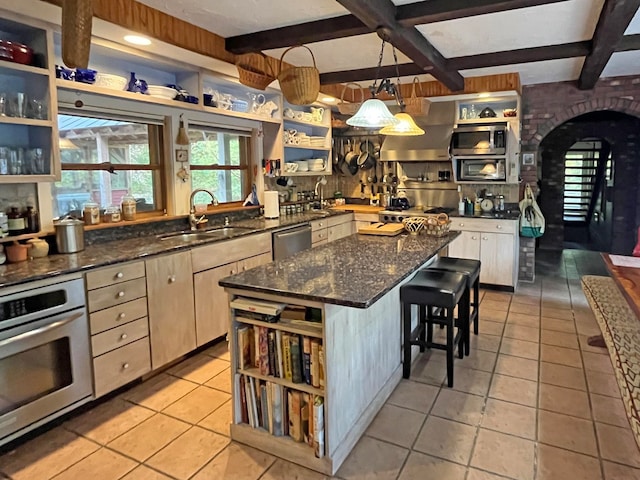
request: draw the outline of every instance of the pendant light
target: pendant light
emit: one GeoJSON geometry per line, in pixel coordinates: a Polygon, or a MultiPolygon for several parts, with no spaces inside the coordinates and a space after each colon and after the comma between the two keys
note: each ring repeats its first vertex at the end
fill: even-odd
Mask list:
{"type": "Polygon", "coordinates": [[[398,121],[389,110],[387,106],[381,101],[375,98],[385,84],[384,80],[378,88],[377,84],[383,56],[386,41],[383,37],[377,68],[376,77],[374,82],[370,89],[372,97],[364,102],[353,116],[345,121],[350,126],[369,128],[374,129],[393,125],[397,123],[398,121]]]}
{"type": "Polygon", "coordinates": [[[180,114],[179,121],[179,127],[177,135],[175,142],[177,145],[181,145],[186,146],[190,144],[190,141],[184,125],[183,114],[180,114]]]}

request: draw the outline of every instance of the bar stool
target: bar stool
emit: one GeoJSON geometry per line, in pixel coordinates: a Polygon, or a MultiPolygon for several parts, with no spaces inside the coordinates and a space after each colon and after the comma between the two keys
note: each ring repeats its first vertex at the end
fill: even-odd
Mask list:
{"type": "Polygon", "coordinates": [[[403,342],[403,378],[409,378],[411,367],[411,346],[416,345],[420,347],[420,351],[424,352],[425,348],[435,348],[447,351],[447,370],[448,386],[452,387],[454,374],[453,357],[455,346],[458,345],[459,359],[464,357],[463,349],[465,340],[464,327],[469,328],[469,319],[463,316],[464,308],[459,308],[458,322],[454,317],[454,309],[463,299],[468,280],[462,273],[441,271],[430,271],[425,269],[417,272],[415,276],[400,288],[400,298],[402,306],[403,342]],[[442,325],[446,328],[446,344],[433,343],[433,324],[442,325]],[[419,325],[413,332],[411,326],[411,305],[419,305],[419,325]],[[433,308],[442,309],[438,315],[434,315],[433,308]],[[454,329],[457,325],[458,331],[454,337],[454,329]]]}
{"type": "MultiPolygon", "coordinates": [[[[431,271],[440,271],[455,272],[463,274],[467,280],[467,285],[465,293],[466,301],[463,301],[460,308],[467,309],[463,314],[468,319],[470,323],[473,322],[474,330],[474,334],[477,335],[479,331],[479,306],[480,302],[479,287],[479,278],[481,267],[481,262],[477,260],[448,257],[439,257],[425,269],[431,271]],[[473,289],[473,301],[471,301],[471,289],[473,289]]],[[[469,356],[470,343],[469,326],[465,330],[467,334],[465,341],[465,354],[469,356]]]]}

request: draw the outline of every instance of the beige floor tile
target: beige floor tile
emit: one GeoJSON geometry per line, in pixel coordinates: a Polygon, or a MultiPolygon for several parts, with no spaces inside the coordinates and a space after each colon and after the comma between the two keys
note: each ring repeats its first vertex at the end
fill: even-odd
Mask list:
{"type": "Polygon", "coordinates": [[[541,347],[540,357],[542,361],[552,363],[578,368],[582,368],[582,360],[579,350],[542,344],[541,347]]]}
{"type": "Polygon", "coordinates": [[[173,480],[169,477],[143,465],[140,465],[124,477],[120,480],[173,480]]]}
{"type": "Polygon", "coordinates": [[[543,329],[541,332],[541,343],[548,345],[564,347],[566,348],[579,349],[579,346],[577,336],[575,333],[568,333],[551,330],[547,330],[543,329]]]}
{"type": "Polygon", "coordinates": [[[483,317],[479,323],[479,335],[487,334],[499,336],[502,335],[505,324],[497,322],[485,320],[483,317]]]}
{"type": "Polygon", "coordinates": [[[542,444],[538,445],[538,466],[536,480],[565,480],[569,479],[592,480],[601,480],[600,464],[597,458],[592,457],[572,452],[562,449],[542,444]]]}
{"type": "MultiPolygon", "coordinates": [[[[466,472],[466,468],[460,465],[444,460],[412,451],[407,461],[398,480],[414,480],[435,479],[458,480],[464,480],[466,472]]],[[[365,479],[378,477],[355,477],[365,479]]]]}
{"type": "Polygon", "coordinates": [[[590,394],[593,393],[609,396],[616,398],[620,398],[620,392],[617,381],[615,376],[592,371],[586,371],[586,376],[590,394]]]}
{"type": "Polygon", "coordinates": [[[467,464],[470,457],[477,428],[456,422],[431,416],[429,416],[422,429],[413,447],[414,450],[463,464],[467,464]]]}
{"type": "Polygon", "coordinates": [[[108,480],[117,479],[121,477],[138,466],[138,463],[106,448],[102,448],[86,457],[60,474],[54,477],[55,480],[77,480],[81,479],[102,480],[108,480]]]}
{"type": "Polygon", "coordinates": [[[231,378],[230,369],[226,369],[205,383],[206,386],[231,394],[231,378]]]}
{"type": "Polygon", "coordinates": [[[210,356],[223,359],[230,362],[230,354],[227,341],[221,341],[216,344],[202,352],[207,355],[210,356]]]}
{"type": "Polygon", "coordinates": [[[580,453],[596,456],[597,451],[593,425],[591,421],[547,411],[543,410],[539,410],[538,415],[538,438],[539,442],[563,448],[580,453]]]}
{"type": "Polygon", "coordinates": [[[216,358],[203,354],[199,354],[188,359],[180,363],[174,367],[168,370],[168,373],[177,377],[199,384],[203,384],[210,380],[225,370],[229,369],[229,362],[220,358],[216,358]]]}
{"type": "Polygon", "coordinates": [[[506,320],[507,316],[507,309],[493,309],[489,308],[481,302],[480,311],[480,329],[482,329],[482,324],[487,321],[491,321],[496,323],[500,323],[504,324],[506,320]]]}
{"type": "MultiPolygon", "coordinates": [[[[491,377],[490,373],[472,369],[470,368],[455,368],[453,389],[482,396],[485,396],[489,388],[491,377]]],[[[447,388],[445,383],[445,388],[447,388]]]]}
{"type": "Polygon", "coordinates": [[[382,440],[404,447],[410,447],[416,438],[425,419],[425,415],[415,411],[402,408],[389,404],[385,404],[380,410],[367,430],[366,433],[372,437],[382,440]]]}
{"type": "Polygon", "coordinates": [[[558,331],[566,333],[575,333],[576,331],[575,325],[573,321],[562,320],[551,318],[545,317],[541,317],[541,326],[543,330],[549,330],[558,331]]]}
{"type": "Polygon", "coordinates": [[[482,331],[477,335],[471,334],[471,348],[472,350],[476,349],[486,351],[494,352],[498,352],[500,345],[501,340],[501,336],[488,334],[482,331]]]}
{"type": "Polygon", "coordinates": [[[481,419],[485,401],[483,397],[443,388],[440,393],[430,414],[475,426],[479,424],[481,419]]]}
{"type": "Polygon", "coordinates": [[[163,410],[163,413],[179,419],[188,423],[196,424],[206,417],[223,404],[230,400],[230,395],[226,393],[203,386],[200,386],[163,410]]]}
{"type": "Polygon", "coordinates": [[[473,468],[469,468],[467,478],[467,480],[505,480],[505,476],[500,476],[484,471],[473,468]]]}
{"type": "Polygon", "coordinates": [[[137,425],[156,413],[152,410],[130,403],[117,397],[101,404],[82,414],[71,419],[63,424],[65,428],[104,445],[137,425]]]}
{"type": "Polygon", "coordinates": [[[537,343],[514,339],[508,338],[503,338],[500,350],[500,353],[515,356],[537,360],[539,357],[539,344],[537,343]]]}
{"type": "Polygon", "coordinates": [[[570,304],[568,305],[566,309],[555,308],[546,306],[543,298],[543,303],[541,311],[541,316],[549,318],[554,318],[562,320],[573,320],[573,315],[570,304]]]}
{"type": "Polygon", "coordinates": [[[512,297],[511,308],[514,304],[525,305],[529,305],[536,306],[540,307],[541,301],[540,296],[534,295],[530,295],[520,294],[519,295],[517,291],[512,297]]]}
{"type": "Polygon", "coordinates": [[[443,382],[446,376],[446,364],[430,357],[430,352],[425,352],[425,354],[420,355],[412,366],[411,371],[410,379],[414,381],[440,386],[443,382]]]}
{"type": "Polygon", "coordinates": [[[329,477],[295,464],[278,459],[267,471],[259,480],[329,480],[329,477]]]}
{"type": "Polygon", "coordinates": [[[575,324],[576,326],[576,330],[579,334],[589,336],[599,335],[602,333],[598,325],[595,321],[580,321],[576,320],[575,324]]]}
{"type": "Polygon", "coordinates": [[[539,342],[539,329],[516,324],[508,322],[506,325],[504,332],[504,337],[514,339],[524,340],[530,342],[539,342]]]}
{"type": "Polygon", "coordinates": [[[469,368],[489,372],[493,372],[497,358],[497,354],[494,352],[489,352],[481,350],[475,350],[471,349],[470,354],[462,359],[455,357],[456,367],[469,368]]]}
{"type": "Polygon", "coordinates": [[[435,398],[439,391],[439,388],[434,386],[403,379],[398,385],[390,397],[388,403],[427,414],[432,406],[435,398]]]}
{"type": "Polygon", "coordinates": [[[48,479],[75,464],[100,448],[98,444],[65,430],[61,427],[57,427],[24,443],[0,457],[0,470],[14,480],[25,480],[48,479]]]}
{"type": "Polygon", "coordinates": [[[640,480],[640,469],[637,469],[630,467],[606,461],[603,462],[604,472],[604,476],[605,480],[640,480]]]}
{"type": "Polygon", "coordinates": [[[229,437],[230,435],[230,426],[232,419],[232,403],[231,400],[221,406],[198,423],[199,426],[229,437]]]}
{"type": "Polygon", "coordinates": [[[537,382],[527,380],[498,374],[494,374],[489,393],[490,397],[523,405],[535,407],[537,400],[537,382]]]}
{"type": "Polygon", "coordinates": [[[188,424],[162,414],[157,414],[140,424],[108,444],[108,447],[136,460],[143,461],[147,459],[172,441],[191,427],[188,424]]]}
{"type": "Polygon", "coordinates": [[[192,427],[145,462],[148,466],[179,479],[188,479],[229,444],[230,439],[199,427],[192,427]]]}
{"type": "Polygon", "coordinates": [[[604,459],[612,461],[637,468],[640,467],[640,454],[630,427],[624,428],[598,423],[596,423],[596,427],[601,456],[604,459]]]}
{"type": "Polygon", "coordinates": [[[122,398],[137,404],[156,411],[160,411],[196,388],[196,384],[165,374],[161,374],[133,388],[122,395],[122,398]]]}
{"type": "Polygon", "coordinates": [[[507,325],[518,325],[527,327],[532,328],[540,328],[540,317],[536,315],[530,315],[518,313],[513,312],[508,314],[507,321],[507,325]]]}
{"type": "Polygon", "coordinates": [[[586,390],[585,372],[580,368],[569,367],[553,363],[541,362],[540,365],[540,382],[582,390],[586,390]]]}
{"type": "Polygon", "coordinates": [[[543,409],[587,419],[591,420],[591,413],[588,394],[582,391],[543,383],[539,387],[539,402],[538,407],[543,409]]]}
{"type": "Polygon", "coordinates": [[[483,300],[488,300],[504,302],[511,302],[512,294],[507,292],[503,292],[490,290],[486,290],[483,300]]]}
{"type": "Polygon", "coordinates": [[[611,361],[610,357],[607,355],[602,355],[595,353],[583,352],[583,357],[585,370],[608,374],[614,374],[614,372],[611,361]]]}
{"type": "Polygon", "coordinates": [[[510,302],[502,300],[495,300],[487,299],[487,296],[485,295],[481,302],[480,309],[481,313],[483,309],[490,310],[501,311],[508,312],[510,302]]]}
{"type": "Polygon", "coordinates": [[[202,480],[227,479],[240,480],[256,480],[275,462],[276,458],[268,454],[245,445],[235,443],[231,443],[211,461],[194,476],[192,480],[202,480]]]}
{"type": "Polygon", "coordinates": [[[614,425],[626,428],[629,426],[629,421],[625,411],[623,401],[619,398],[595,394],[591,394],[591,401],[593,413],[593,419],[597,422],[614,425]]]}
{"type": "Polygon", "coordinates": [[[485,410],[481,425],[485,429],[495,430],[525,438],[535,440],[536,434],[536,409],[526,406],[489,398],[486,403],[485,410]]]}
{"type": "Polygon", "coordinates": [[[501,374],[534,381],[538,380],[538,361],[514,356],[501,354],[498,357],[496,365],[495,372],[501,374]]]}
{"type": "Polygon", "coordinates": [[[520,313],[530,315],[540,315],[540,310],[539,299],[533,299],[538,303],[524,303],[516,302],[514,298],[510,306],[509,313],[520,313]]]}
{"type": "Polygon", "coordinates": [[[587,344],[589,336],[585,335],[578,335],[580,347],[581,351],[605,355],[609,355],[606,347],[601,347],[591,346],[587,344]]]}
{"type": "Polygon", "coordinates": [[[534,457],[535,443],[531,441],[480,428],[471,462],[471,466],[509,477],[524,480],[533,480],[534,472],[534,457]]]}
{"type": "Polygon", "coordinates": [[[409,453],[408,449],[398,447],[364,435],[359,441],[341,466],[336,475],[342,479],[347,480],[395,480],[397,477],[409,453]]]}

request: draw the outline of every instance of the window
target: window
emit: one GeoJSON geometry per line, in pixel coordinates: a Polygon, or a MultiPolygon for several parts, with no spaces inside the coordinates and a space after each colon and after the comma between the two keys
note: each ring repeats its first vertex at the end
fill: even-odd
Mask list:
{"type": "Polygon", "coordinates": [[[162,163],[163,141],[163,126],[161,122],[153,123],[125,118],[108,118],[59,114],[58,119],[62,173],[60,181],[53,185],[53,209],[56,216],[69,214],[80,215],[84,203],[91,201],[99,204],[101,209],[114,205],[120,206],[123,195],[131,193],[137,201],[137,212],[143,216],[161,213],[164,209],[162,163]]]}
{"type": "Polygon", "coordinates": [[[226,203],[243,202],[250,192],[251,186],[251,180],[249,172],[251,145],[250,132],[234,131],[227,131],[201,126],[190,126],[189,130],[190,146],[190,166],[193,189],[200,188],[208,189],[214,193],[219,203],[226,203]]]}

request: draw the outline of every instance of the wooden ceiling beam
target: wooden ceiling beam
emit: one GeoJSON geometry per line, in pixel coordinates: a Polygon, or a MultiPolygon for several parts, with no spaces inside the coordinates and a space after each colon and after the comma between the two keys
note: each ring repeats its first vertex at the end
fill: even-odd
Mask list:
{"type": "Polygon", "coordinates": [[[583,65],[578,81],[578,88],[585,90],[592,89],[595,85],[605,67],[615,50],[629,24],[640,7],[640,0],[605,0],[592,40],[592,48],[583,65]]]}
{"type": "Polygon", "coordinates": [[[434,46],[414,27],[406,27],[399,24],[396,19],[396,6],[389,0],[336,0],[370,28],[378,32],[383,32],[382,37],[386,39],[407,56],[418,66],[427,71],[448,88],[454,91],[464,89],[464,78],[456,71],[450,71],[445,67],[446,60],[434,46]]]}

